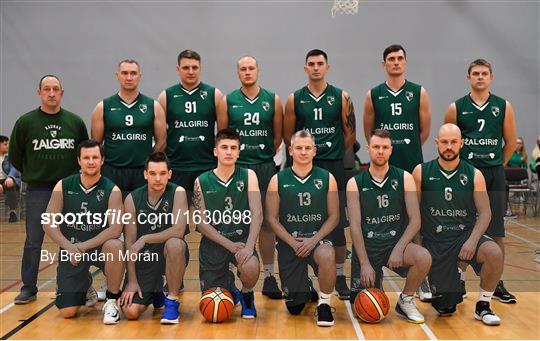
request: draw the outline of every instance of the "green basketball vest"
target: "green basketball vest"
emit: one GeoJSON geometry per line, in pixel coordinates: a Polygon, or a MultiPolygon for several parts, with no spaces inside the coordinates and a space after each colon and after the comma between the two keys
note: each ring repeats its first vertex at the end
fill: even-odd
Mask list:
{"type": "Polygon", "coordinates": [[[227,95],[227,108],[229,119],[229,127],[237,130],[240,135],[240,156],[237,162],[242,165],[259,164],[264,162],[271,161],[274,156],[275,152],[273,141],[274,136],[273,129],[273,120],[275,111],[274,107],[275,101],[275,94],[265,89],[261,88],[258,94],[254,99],[248,99],[240,89],[234,91],[227,95]]]}
{"type": "Polygon", "coordinates": [[[395,92],[390,89],[385,82],[373,88],[370,93],[375,114],[375,129],[386,129],[391,133],[392,137],[393,152],[388,163],[412,173],[415,166],[423,162],[420,135],[419,114],[421,86],[411,82],[406,81],[402,88],[395,92]]]}
{"type": "Polygon", "coordinates": [[[327,160],[336,160],[343,159],[344,153],[344,141],[342,125],[342,90],[329,84],[326,89],[319,97],[315,97],[306,86],[298,90],[294,94],[294,107],[296,118],[296,123],[295,130],[307,129],[314,136],[317,149],[316,159],[327,160]]]}
{"type": "Polygon", "coordinates": [[[190,91],[186,90],[179,83],[166,89],[167,111],[167,155],[173,170],[184,171],[194,171],[207,170],[216,166],[216,160],[213,154],[216,118],[215,95],[215,88],[202,82],[198,86],[190,91]]]}

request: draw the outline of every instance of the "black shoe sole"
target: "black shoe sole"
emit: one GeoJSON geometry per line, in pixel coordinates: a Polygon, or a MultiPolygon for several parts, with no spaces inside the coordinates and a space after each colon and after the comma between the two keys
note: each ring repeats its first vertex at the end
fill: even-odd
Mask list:
{"type": "Polygon", "coordinates": [[[502,303],[510,304],[514,304],[518,302],[517,301],[516,299],[503,299],[496,296],[492,296],[492,298],[497,300],[501,302],[502,303]]]}

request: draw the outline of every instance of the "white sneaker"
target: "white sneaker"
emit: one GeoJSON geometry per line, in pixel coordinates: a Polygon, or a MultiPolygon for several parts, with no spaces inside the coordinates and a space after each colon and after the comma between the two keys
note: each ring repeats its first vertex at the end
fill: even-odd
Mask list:
{"type": "Polygon", "coordinates": [[[420,324],[425,322],[424,317],[418,310],[414,302],[414,296],[409,296],[403,297],[403,294],[400,294],[398,301],[395,308],[396,312],[410,322],[420,324]]]}
{"type": "Polygon", "coordinates": [[[476,309],[475,308],[474,318],[481,321],[485,324],[487,325],[494,326],[500,325],[501,321],[501,320],[490,308],[490,307],[489,303],[483,302],[477,302],[476,309]]]}
{"type": "Polygon", "coordinates": [[[107,299],[103,307],[103,323],[107,325],[113,324],[117,324],[120,320],[120,310],[117,304],[117,303],[116,299],[107,299]]]}
{"type": "Polygon", "coordinates": [[[105,279],[103,279],[100,287],[98,292],[97,290],[97,300],[101,302],[106,300],[106,297],[107,283],[105,279]]]}
{"type": "Polygon", "coordinates": [[[428,302],[432,301],[432,294],[430,290],[429,283],[427,278],[425,278],[421,283],[419,287],[416,292],[416,296],[419,297],[420,301],[424,302],[428,302]]]}
{"type": "Polygon", "coordinates": [[[98,295],[94,287],[92,286],[90,286],[86,294],[86,299],[85,306],[88,307],[93,307],[98,301],[98,295]]]}

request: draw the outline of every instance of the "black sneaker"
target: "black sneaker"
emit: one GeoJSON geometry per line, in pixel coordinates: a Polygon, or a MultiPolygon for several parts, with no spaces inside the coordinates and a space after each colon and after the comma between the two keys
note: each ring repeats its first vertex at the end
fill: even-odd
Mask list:
{"type": "Polygon", "coordinates": [[[271,299],[281,299],[282,297],[282,293],[277,284],[276,278],[274,276],[270,276],[265,278],[263,283],[262,294],[269,297],[271,299]]]}
{"type": "Polygon", "coordinates": [[[497,285],[497,286],[493,295],[493,298],[498,300],[503,303],[508,303],[512,304],[517,303],[517,301],[516,297],[508,292],[504,286],[504,284],[502,280],[500,280],[497,285]]]}
{"type": "Polygon", "coordinates": [[[37,299],[37,297],[36,293],[26,292],[27,291],[22,291],[15,297],[14,302],[14,304],[19,305],[26,304],[37,299]]]}
{"type": "Polygon", "coordinates": [[[332,308],[327,304],[321,304],[317,306],[317,325],[319,326],[326,327],[333,326],[334,324],[334,319],[332,313],[332,308]]]}
{"type": "Polygon", "coordinates": [[[346,277],[343,275],[337,275],[336,278],[335,288],[338,294],[339,299],[344,300],[348,300],[350,297],[350,290],[347,285],[346,281],[346,277]]]}
{"type": "Polygon", "coordinates": [[[308,287],[310,295],[310,301],[313,302],[317,302],[319,298],[318,295],[317,291],[314,288],[311,278],[308,278],[308,287]]]}
{"type": "Polygon", "coordinates": [[[501,321],[501,319],[490,309],[490,305],[489,302],[479,301],[478,301],[476,305],[475,313],[474,314],[474,318],[483,322],[484,324],[489,325],[500,325],[501,321]]]}
{"type": "Polygon", "coordinates": [[[460,280],[461,290],[462,297],[465,298],[467,297],[466,284],[464,280],[460,280]]]}
{"type": "Polygon", "coordinates": [[[454,313],[456,312],[456,305],[452,305],[454,306],[444,308],[440,308],[436,309],[440,317],[441,316],[450,316],[454,313]]]}
{"type": "Polygon", "coordinates": [[[17,222],[18,220],[17,214],[14,212],[10,212],[9,214],[9,218],[8,222],[10,223],[17,222]]]}

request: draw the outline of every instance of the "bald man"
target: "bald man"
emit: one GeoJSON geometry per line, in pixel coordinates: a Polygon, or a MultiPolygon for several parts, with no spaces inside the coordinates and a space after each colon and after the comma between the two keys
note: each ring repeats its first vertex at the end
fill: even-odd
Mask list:
{"type": "Polygon", "coordinates": [[[448,316],[456,311],[456,305],[462,301],[459,273],[457,267],[458,262],[468,262],[480,277],[480,292],[474,315],[475,319],[482,321],[485,325],[500,325],[500,319],[490,308],[490,302],[502,272],[503,264],[502,251],[492,239],[484,235],[491,219],[491,212],[484,178],[481,172],[468,163],[460,159],[460,151],[464,144],[459,126],[449,123],[441,127],[435,140],[439,155],[437,159],[416,166],[413,173],[421,203],[421,234],[423,238],[423,245],[432,255],[432,266],[428,276],[433,294],[432,304],[441,316],[448,316]]]}

